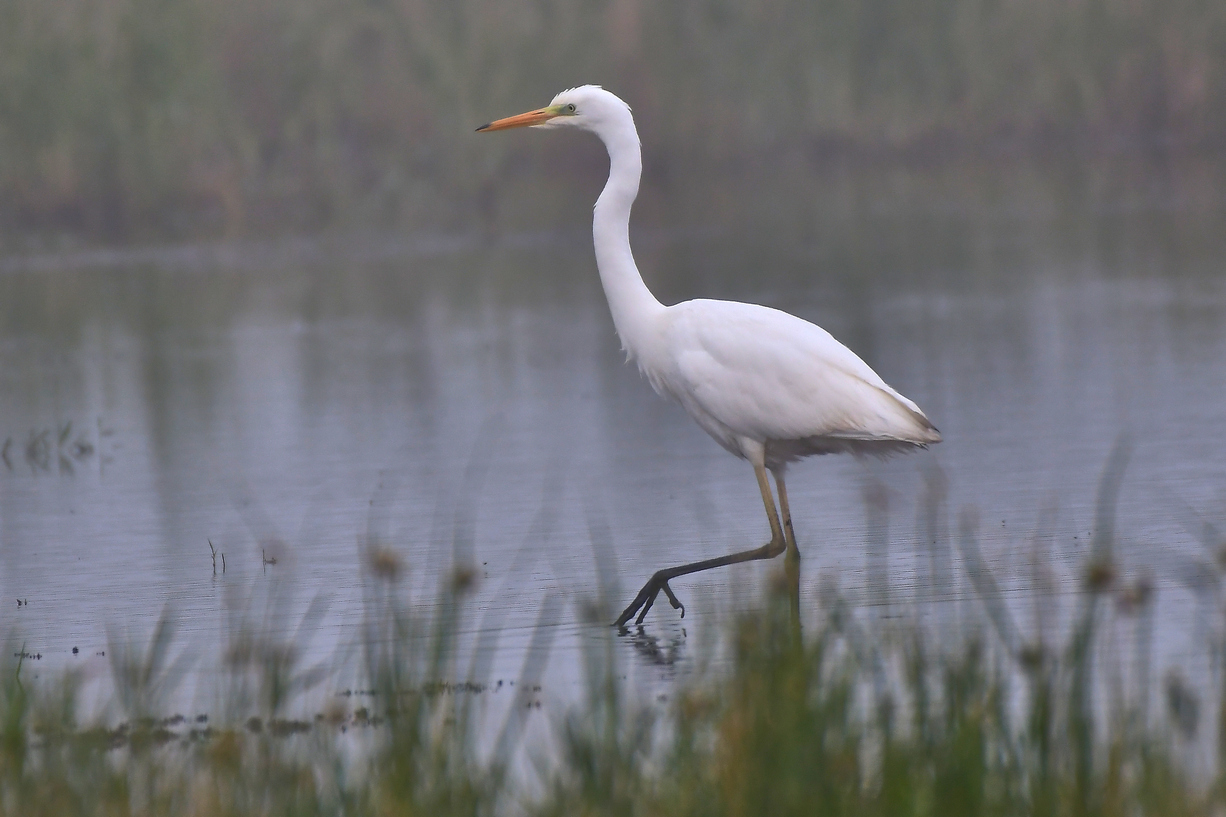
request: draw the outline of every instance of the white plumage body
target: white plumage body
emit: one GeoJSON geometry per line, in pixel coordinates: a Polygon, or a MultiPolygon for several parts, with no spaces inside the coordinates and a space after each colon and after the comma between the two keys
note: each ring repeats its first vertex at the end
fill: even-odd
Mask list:
{"type": "Polygon", "coordinates": [[[779,310],[746,303],[700,299],[669,306],[658,315],[657,337],[637,354],[637,363],[658,393],[674,398],[700,426],[729,452],[752,460],[758,446],[764,447],[764,463],[771,471],[806,455],[843,452],[879,454],[940,441],[940,436],[917,406],[885,383],[865,362],[820,327],[779,310]]]}

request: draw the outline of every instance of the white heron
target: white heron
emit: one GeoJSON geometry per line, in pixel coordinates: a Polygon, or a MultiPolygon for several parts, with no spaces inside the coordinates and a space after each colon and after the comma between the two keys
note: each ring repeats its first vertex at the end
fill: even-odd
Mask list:
{"type": "Polygon", "coordinates": [[[609,178],[594,207],[593,238],[599,275],[623,349],[659,394],[674,398],[698,424],[725,449],[753,465],[772,535],[763,547],[657,571],[614,623],[621,628],[638,612],[639,625],[662,590],[674,608],[685,610],[667,583],[675,577],[740,562],[773,558],[787,550],[787,561],[798,567],[799,559],[785,487],[786,465],[809,455],[840,453],[883,455],[925,447],[941,441],[941,435],[916,404],[890,387],[860,358],[819,326],[779,310],[754,304],[697,298],[666,307],[649,292],[636,266],[629,243],[629,217],[642,177],[640,143],[629,105],[599,86],[587,85],[560,92],[548,106],[485,124],[479,133],[522,127],[583,129],[600,137],[610,156],[609,178]],[[778,495],[778,508],[766,472],[773,473],[778,495]]]}

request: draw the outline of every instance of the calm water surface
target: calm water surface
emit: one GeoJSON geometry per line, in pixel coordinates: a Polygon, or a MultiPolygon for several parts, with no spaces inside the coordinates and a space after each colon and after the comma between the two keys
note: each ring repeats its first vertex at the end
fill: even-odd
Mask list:
{"type": "MultiPolygon", "coordinates": [[[[564,199],[535,211],[509,196],[488,234],[323,239],[109,252],[65,252],[0,258],[0,629],[25,642],[34,674],[74,665],[103,680],[108,644],[145,639],[168,604],[198,680],[216,672],[223,644],[240,627],[298,643],[308,656],[336,665],[330,690],[356,683],[364,602],[378,586],[364,555],[371,544],[397,553],[406,570],[397,592],[424,616],[458,555],[478,568],[462,625],[468,645],[488,653],[487,681],[517,677],[534,632],[553,639],[541,686],[547,699],[571,700],[580,686],[582,649],[610,635],[580,614],[611,581],[618,610],[656,568],[760,545],[768,532],[750,467],[726,454],[623,362],[596,276],[584,219],[601,177],[599,169],[554,181],[564,199]],[[214,574],[209,542],[226,558],[214,574]],[[302,622],[314,599],[324,614],[302,622]]],[[[823,325],[924,408],[946,437],[933,451],[881,463],[822,457],[796,466],[789,484],[803,557],[802,603],[808,619],[818,616],[819,589],[834,583],[868,615],[979,608],[953,542],[963,510],[976,514],[982,553],[1025,630],[1033,632],[1034,610],[1071,611],[1094,520],[1095,483],[1121,433],[1134,444],[1117,513],[1121,582],[1149,574],[1156,581],[1161,665],[1197,675],[1218,622],[1208,605],[1219,582],[1199,538],[1205,522],[1226,525],[1226,207],[1217,163],[1173,165],[1023,166],[846,172],[791,165],[690,182],[648,179],[632,234],[641,268],[662,301],[721,296],[775,305],[823,325]],[[934,474],[948,480],[947,500],[932,520],[921,511],[934,474]],[[884,495],[889,512],[872,520],[866,494],[884,495]]],[[[683,621],[665,603],[650,614],[646,634],[614,643],[625,670],[653,695],[686,669],[729,611],[755,605],[774,565],[745,565],[673,583],[690,610],[683,621]]]]}

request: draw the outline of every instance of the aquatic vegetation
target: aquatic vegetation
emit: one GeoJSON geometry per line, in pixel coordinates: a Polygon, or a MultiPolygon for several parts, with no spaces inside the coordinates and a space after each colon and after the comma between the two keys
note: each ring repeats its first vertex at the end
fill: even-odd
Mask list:
{"type": "MultiPolygon", "coordinates": [[[[0,814],[260,814],[848,814],[915,815],[1210,814],[1220,807],[1217,793],[1180,766],[1159,732],[1138,731],[1123,711],[1097,723],[1094,704],[1076,696],[1081,663],[1088,660],[1075,635],[1063,652],[1032,666],[1022,694],[990,645],[973,640],[956,649],[940,648],[918,630],[882,633],[861,629],[841,601],[831,604],[821,627],[804,640],[796,639],[783,597],[772,597],[763,611],[743,617],[734,627],[731,665],[679,691],[663,709],[631,705],[605,658],[592,657],[589,697],[557,723],[557,745],[537,784],[526,787],[506,772],[506,755],[483,752],[471,727],[473,690],[426,683],[446,646],[445,626],[436,624],[431,648],[405,653],[392,644],[370,659],[377,676],[364,705],[352,710],[336,707],[305,720],[278,715],[286,699],[266,698],[264,714],[226,722],[205,715],[157,717],[137,712],[168,679],[158,671],[165,632],[120,683],[131,718],[114,728],[76,722],[73,677],[34,686],[7,670],[0,689],[0,814]]],[[[266,653],[255,659],[265,676],[294,676],[285,657],[266,653]]],[[[301,678],[280,684],[286,692],[302,688],[301,678]]],[[[412,627],[402,618],[379,626],[412,627]]]]}
{"type": "MultiPolygon", "coordinates": [[[[309,719],[285,714],[319,679],[298,665],[292,650],[251,640],[236,643],[230,670],[254,682],[232,686],[233,715],[157,716],[151,710],[177,677],[168,623],[145,650],[114,654],[119,703],[128,718],[116,726],[78,722],[74,700],[78,678],[70,675],[52,683],[29,683],[10,660],[0,683],[0,814],[364,814],[977,815],[1181,815],[1218,813],[1221,788],[1197,777],[1172,751],[1178,730],[1148,729],[1127,709],[1110,711],[1085,690],[1096,632],[1075,626],[1066,643],[1009,656],[989,633],[952,645],[915,626],[865,626],[838,595],[828,598],[819,626],[798,638],[785,595],[773,590],[760,611],[740,617],[730,633],[731,660],[678,689],[664,705],[636,704],[616,671],[613,631],[587,655],[587,698],[555,721],[553,747],[521,743],[524,720],[511,713],[492,752],[476,730],[473,703],[491,685],[454,674],[454,624],[464,598],[462,582],[443,592],[434,619],[419,622],[384,605],[367,623],[365,658],[370,687],[331,695],[325,709],[309,719]],[[535,773],[509,774],[516,750],[536,759],[535,773]]],[[[531,701],[533,666],[527,666],[517,684],[531,701]]]]}
{"type": "MultiPolygon", "coordinates": [[[[332,669],[304,664],[302,646],[319,620],[323,603],[311,604],[296,630],[275,637],[246,621],[230,637],[216,712],[187,715],[163,711],[192,661],[175,639],[174,616],[165,611],[147,645],[139,648],[112,635],[109,657],[118,723],[78,716],[81,675],[32,679],[24,646],[0,657],[0,815],[182,814],[511,815],[921,815],[1012,816],[1213,815],[1226,808],[1226,738],[1196,748],[1204,694],[1176,672],[1165,677],[1165,717],[1149,717],[1149,662],[1136,662],[1135,696],[1112,690],[1121,656],[1109,633],[1122,624],[1136,629],[1135,658],[1152,651],[1152,583],[1125,580],[1115,554],[1115,507],[1131,447],[1121,437],[1102,471],[1095,528],[1071,621],[1061,629],[1040,616],[1029,629],[1014,617],[981,553],[973,514],[964,512],[955,542],[976,595],[952,623],[935,615],[867,616],[828,582],[815,618],[798,630],[789,582],[775,582],[755,610],[736,617],[725,637],[727,661],[711,661],[660,700],[645,703],[629,688],[618,657],[625,653],[605,598],[575,610],[593,636],[584,640],[585,696],[566,711],[553,713],[551,741],[527,730],[528,717],[539,717],[542,675],[563,605],[557,595],[545,595],[519,677],[506,682],[489,677],[489,649],[476,651],[466,667],[458,644],[473,582],[471,569],[455,569],[426,615],[412,612],[402,595],[405,567],[393,549],[372,538],[365,547],[365,617],[360,630],[360,685],[332,692],[332,669]],[[496,738],[481,720],[480,697],[503,691],[513,696],[496,738]],[[301,712],[311,701],[321,706],[312,716],[301,712]]],[[[935,467],[928,473],[926,530],[942,530],[943,477],[935,467]]],[[[869,489],[870,513],[886,514],[885,494],[869,489]]],[[[460,520],[455,538],[457,562],[463,563],[465,526],[460,520]]],[[[1218,530],[1205,525],[1205,546],[1221,550],[1218,530]]],[[[591,538],[605,542],[609,531],[593,517],[591,538]]],[[[934,554],[950,555],[955,543],[934,539],[934,554]]],[[[629,636],[636,648],[653,640],[641,632],[629,636]]]]}

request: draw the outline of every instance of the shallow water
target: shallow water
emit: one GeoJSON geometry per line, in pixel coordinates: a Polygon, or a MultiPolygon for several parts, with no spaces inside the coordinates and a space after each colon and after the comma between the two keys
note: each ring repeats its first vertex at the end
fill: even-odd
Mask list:
{"type": "MultiPolygon", "coordinates": [[[[228,635],[243,627],[295,642],[309,658],[335,665],[330,691],[358,683],[363,606],[383,581],[365,568],[369,546],[394,551],[404,567],[400,596],[425,615],[458,556],[478,568],[461,625],[468,647],[488,653],[484,681],[517,678],[534,633],[550,633],[544,692],[569,701],[580,687],[582,650],[611,634],[583,617],[606,581],[615,584],[602,615],[615,614],[655,569],[759,545],[768,533],[751,470],[718,447],[623,362],[597,280],[583,217],[600,174],[593,170],[538,212],[509,197],[491,229],[445,236],[345,237],[182,248],[49,253],[0,260],[0,628],[24,642],[33,674],[75,665],[104,680],[108,645],[147,639],[163,609],[171,610],[197,682],[217,672],[228,635]],[[300,627],[313,599],[324,614],[300,627]],[[554,212],[574,213],[549,230],[554,212]]],[[[1157,586],[1159,663],[1204,678],[1207,639],[1220,627],[1209,590],[1221,584],[1201,541],[1204,522],[1226,525],[1226,204],[1218,164],[964,167],[854,171],[795,162],[713,178],[648,179],[632,233],[640,265],[662,301],[721,296],[776,305],[825,326],[930,415],[946,439],[931,451],[882,463],[827,457],[794,466],[789,486],[803,558],[802,610],[814,620],[823,588],[834,583],[869,616],[924,611],[966,623],[980,613],[954,541],[962,510],[977,514],[980,546],[1022,628],[1033,636],[1039,614],[1058,620],[1072,608],[1093,527],[1098,476],[1120,435],[1132,443],[1116,523],[1120,582],[1151,574],[1157,586]],[[937,473],[948,481],[947,500],[929,522],[923,499],[937,473]]],[[[683,620],[661,599],[641,636],[617,639],[615,653],[648,694],[666,694],[671,678],[688,672],[729,611],[753,605],[777,565],[742,565],[673,583],[689,609],[683,620]]]]}

